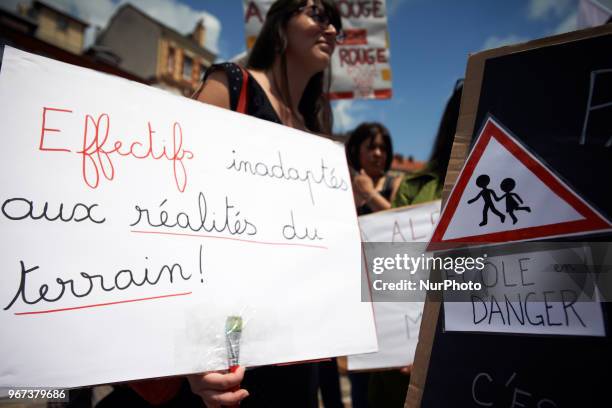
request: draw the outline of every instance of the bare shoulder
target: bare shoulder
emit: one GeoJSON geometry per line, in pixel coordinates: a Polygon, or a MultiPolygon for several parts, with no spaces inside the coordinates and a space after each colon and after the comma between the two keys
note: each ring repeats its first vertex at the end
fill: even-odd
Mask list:
{"type": "Polygon", "coordinates": [[[403,176],[401,175],[397,175],[399,176],[395,176],[392,181],[392,187],[395,189],[399,187],[403,179],[403,176]]]}
{"type": "Polygon", "coordinates": [[[403,179],[403,176],[396,176],[392,181],[392,185],[390,201],[393,202],[399,190],[401,183],[403,179]]]}
{"type": "Polygon", "coordinates": [[[262,71],[250,68],[247,70],[251,77],[253,77],[259,84],[265,88],[269,88],[269,82],[267,77],[265,73],[262,71]]]}
{"type": "Polygon", "coordinates": [[[230,109],[230,98],[228,80],[226,73],[222,70],[218,70],[213,72],[209,75],[194,97],[199,101],[209,104],[227,109],[230,109]]]}

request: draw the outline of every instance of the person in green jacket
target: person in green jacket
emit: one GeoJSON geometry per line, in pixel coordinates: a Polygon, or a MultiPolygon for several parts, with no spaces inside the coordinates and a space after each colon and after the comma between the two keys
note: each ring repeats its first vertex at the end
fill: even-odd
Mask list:
{"type": "MultiPolygon", "coordinates": [[[[404,176],[392,204],[393,208],[417,204],[434,200],[440,199],[448,165],[458,119],[461,96],[463,87],[463,81],[459,79],[445,109],[440,124],[430,159],[426,167],[421,171],[404,176]]],[[[372,373],[370,377],[368,398],[370,407],[400,408],[404,407],[412,365],[403,368],[372,373]]]]}
{"type": "Polygon", "coordinates": [[[429,162],[424,169],[415,173],[406,175],[401,182],[399,189],[392,203],[394,208],[417,204],[441,198],[441,194],[448,165],[456,128],[459,112],[460,103],[463,86],[463,80],[458,80],[454,90],[447,104],[442,117],[435,142],[429,162]]]}

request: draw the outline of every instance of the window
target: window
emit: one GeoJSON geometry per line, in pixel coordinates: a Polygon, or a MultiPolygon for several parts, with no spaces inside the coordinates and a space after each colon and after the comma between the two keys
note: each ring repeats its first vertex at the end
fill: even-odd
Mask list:
{"type": "Polygon", "coordinates": [[[192,77],[193,59],[185,55],[183,61],[183,79],[190,81],[191,81],[192,77]]]}
{"type": "Polygon", "coordinates": [[[56,26],[59,31],[67,31],[69,24],[68,19],[65,18],[61,16],[57,16],[56,22],[56,26]]]}
{"type": "Polygon", "coordinates": [[[171,74],[174,72],[175,62],[175,50],[173,47],[169,47],[168,51],[167,66],[167,72],[171,74]]]}

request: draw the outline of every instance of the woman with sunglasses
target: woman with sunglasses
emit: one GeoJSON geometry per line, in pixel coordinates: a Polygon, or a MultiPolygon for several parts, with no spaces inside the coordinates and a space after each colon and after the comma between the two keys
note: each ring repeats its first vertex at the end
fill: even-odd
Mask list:
{"type": "Polygon", "coordinates": [[[331,110],[324,86],[330,82],[324,80],[325,70],[329,65],[336,43],[342,38],[340,17],[331,0],[277,0],[270,8],[263,26],[250,54],[244,70],[236,64],[230,63],[214,65],[206,72],[203,83],[194,97],[202,102],[237,111],[242,86],[246,76],[247,98],[243,113],[298,129],[320,134],[330,134],[332,126],[331,110]]]}
{"type": "MultiPolygon", "coordinates": [[[[332,114],[325,87],[330,82],[324,79],[325,71],[329,66],[336,43],[341,39],[341,20],[335,5],[329,0],[277,0],[269,9],[264,24],[252,49],[245,68],[232,63],[213,65],[206,73],[202,85],[193,97],[202,102],[229,109],[305,131],[320,134],[330,134],[332,127],[332,114]]],[[[189,377],[192,391],[201,396],[208,407],[216,407],[240,403],[244,407],[317,407],[317,364],[296,364],[279,367],[275,366],[259,367],[245,373],[243,367],[234,373],[207,373],[189,377]],[[240,384],[244,389],[236,390],[240,384]]]]}

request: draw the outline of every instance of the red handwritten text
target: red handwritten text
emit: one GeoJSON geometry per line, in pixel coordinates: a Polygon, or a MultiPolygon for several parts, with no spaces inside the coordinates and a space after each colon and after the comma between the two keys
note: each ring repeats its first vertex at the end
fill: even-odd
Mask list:
{"type": "Polygon", "coordinates": [[[342,17],[349,19],[372,18],[381,18],[385,17],[385,11],[383,2],[379,0],[359,0],[355,1],[339,0],[336,4],[342,17]]]}
{"type": "MultiPolygon", "coordinates": [[[[174,179],[177,189],[181,192],[185,191],[188,176],[184,161],[193,159],[193,152],[183,148],[183,135],[182,128],[179,122],[173,122],[171,145],[167,146],[153,136],[156,132],[150,122],[147,122],[148,135],[145,142],[138,141],[126,142],[116,137],[111,141],[110,133],[111,127],[111,119],[108,113],[103,113],[96,116],[89,114],[85,115],[82,140],[82,149],[75,152],[81,156],[81,169],[84,182],[92,189],[97,189],[101,176],[110,181],[115,179],[115,166],[113,160],[117,157],[129,157],[140,160],[148,159],[157,160],[163,159],[172,162],[172,167],[174,179]]],[[[72,110],[44,107],[43,112],[41,136],[39,150],[44,151],[52,151],[71,152],[71,149],[59,148],[44,148],[45,132],[60,132],[60,129],[45,128],[47,111],[54,111],[68,113],[72,113],[72,110]]]]}
{"type": "Polygon", "coordinates": [[[47,111],[51,111],[71,113],[73,112],[70,110],[44,107],[42,117],[42,124],[41,135],[40,139],[39,150],[44,151],[57,151],[70,152],[70,149],[52,148],[44,147],[45,133],[48,132],[60,132],[60,129],[50,128],[46,128],[46,117],[47,111]]]}
{"type": "Polygon", "coordinates": [[[344,47],[339,49],[339,55],[341,66],[370,65],[387,63],[386,50],[385,48],[348,48],[344,47]]]}

